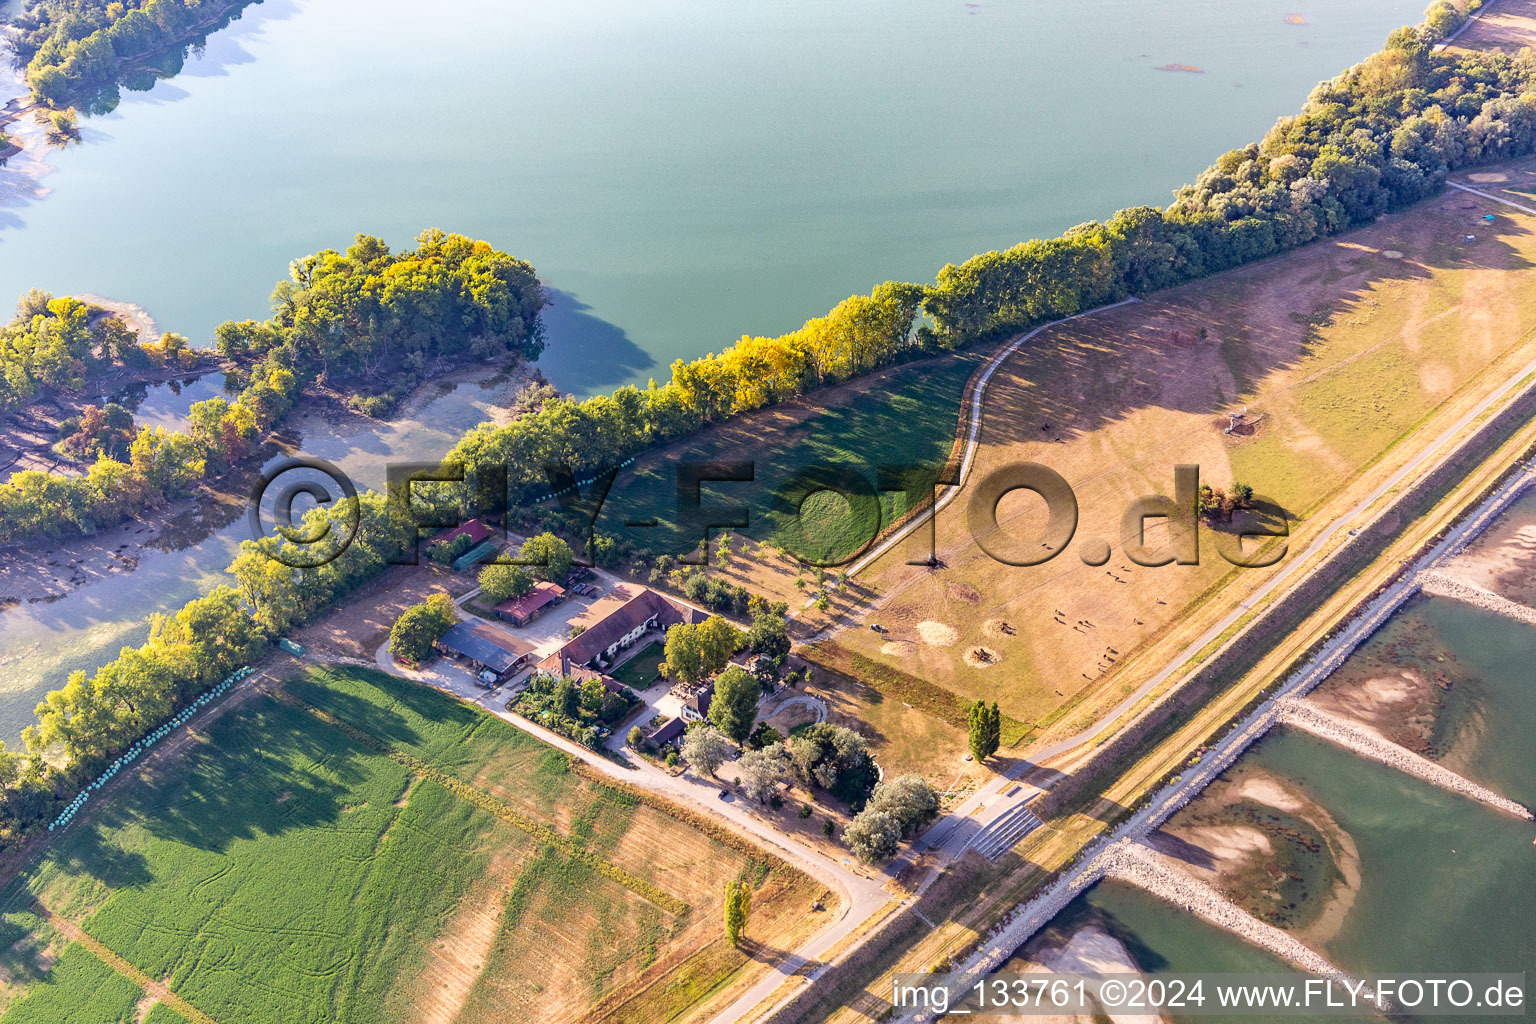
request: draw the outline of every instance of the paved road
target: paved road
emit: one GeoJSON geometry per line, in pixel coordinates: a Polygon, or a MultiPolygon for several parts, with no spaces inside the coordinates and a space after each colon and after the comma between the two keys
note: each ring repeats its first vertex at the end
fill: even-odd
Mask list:
{"type": "MultiPolygon", "coordinates": [[[[1090,728],[1037,751],[982,788],[937,823],[914,845],[932,848],[940,859],[923,887],[947,864],[970,848],[992,825],[1003,829],[1041,789],[1019,782],[1019,777],[1038,764],[1097,738],[1151,691],[1168,680],[1192,658],[1248,613],[1255,605],[1287,583],[1310,557],[1322,551],[1350,522],[1363,516],[1374,503],[1426,466],[1433,456],[1460,432],[1513,392],[1522,379],[1536,371],[1534,359],[1426,446],[1349,511],[1335,519],[1301,554],[1286,561],[1265,583],[1090,728]]],[[[967,442],[958,484],[946,490],[927,515],[916,518],[852,566],[849,575],[863,570],[943,509],[962,490],[977,448],[985,390],[992,376],[1005,360],[1036,332],[1030,332],[1005,348],[986,368],[973,394],[967,442]]],[[[1478,193],[1535,215],[1536,211],[1485,193],[1478,193]]],[[[823,633],[827,635],[847,626],[833,626],[823,633]]]]}
{"type": "Polygon", "coordinates": [[[1529,214],[1536,215],[1536,209],[1494,194],[1453,181],[1446,181],[1449,187],[1480,196],[1522,211],[1529,214]]]}
{"type": "MultiPolygon", "coordinates": [[[[1323,550],[1350,522],[1364,515],[1378,500],[1425,466],[1436,452],[1507,395],[1536,368],[1534,359],[1426,446],[1349,511],[1335,519],[1301,554],[1285,561],[1262,586],[1194,641],[1090,728],[1037,751],[975,793],[934,826],[914,846],[934,848],[940,860],[923,884],[925,889],[948,862],[962,855],[991,826],[1005,827],[1041,789],[1018,781],[1032,767],[1097,738],[1151,691],[1170,679],[1194,656],[1247,614],[1251,608],[1291,580],[1309,558],[1323,550]]],[[[709,813],[724,815],[819,879],[836,883],[849,894],[849,907],[834,927],[824,930],[765,977],[711,1024],[731,1023],[771,993],[783,979],[822,954],[861,925],[889,899],[881,883],[899,864],[877,879],[858,874],[797,843],[766,824],[701,792],[714,793],[714,788],[688,776],[674,778],[648,764],[629,771],[515,715],[490,707],[483,691],[458,694],[607,773],[664,794],[709,813]]],[[[1047,324],[1020,337],[999,352],[986,367],[973,390],[966,444],[958,483],[944,492],[927,513],[916,518],[850,567],[849,576],[862,571],[945,508],[962,491],[977,451],[986,389],[999,367],[1047,324]]],[[[380,648],[380,668],[405,675],[380,648]]],[[[1535,215],[1536,211],[1485,193],[1477,193],[1535,215]]],[[[1138,300],[1132,299],[1076,315],[1084,316],[1138,300]]],[[[846,627],[832,626],[827,634],[846,627]]]]}

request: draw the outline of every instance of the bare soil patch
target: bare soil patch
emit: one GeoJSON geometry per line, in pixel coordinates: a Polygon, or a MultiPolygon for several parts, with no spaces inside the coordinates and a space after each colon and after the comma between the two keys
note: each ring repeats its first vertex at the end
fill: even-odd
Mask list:
{"type": "Polygon", "coordinates": [[[291,638],[317,654],[332,658],[371,660],[378,647],[385,642],[395,621],[406,608],[420,603],[433,593],[447,593],[456,596],[474,588],[473,575],[456,573],[424,558],[420,564],[413,566],[392,566],[347,599],[345,604],[291,634],[291,638]]]}
{"type": "Polygon", "coordinates": [[[917,624],[917,631],[924,644],[935,647],[949,647],[955,644],[959,635],[955,628],[945,623],[929,620],[917,624]]]}
{"type": "Polygon", "coordinates": [[[516,854],[501,853],[493,856],[480,885],[467,895],[428,952],[428,963],[417,984],[418,991],[413,1000],[417,1020],[424,1024],[451,1024],[458,1016],[485,967],[500,926],[505,891],[526,861],[526,854],[521,851],[516,854]]]}
{"type": "Polygon", "coordinates": [[[996,651],[991,648],[979,645],[968,647],[963,657],[964,662],[973,668],[980,669],[990,668],[996,665],[1002,660],[1002,656],[996,651]]]}

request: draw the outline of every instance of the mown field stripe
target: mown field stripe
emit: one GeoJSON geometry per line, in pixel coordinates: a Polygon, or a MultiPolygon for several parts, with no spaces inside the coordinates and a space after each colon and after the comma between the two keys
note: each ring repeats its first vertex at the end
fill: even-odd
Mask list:
{"type": "Polygon", "coordinates": [[[680,917],[691,912],[691,906],[653,884],[602,858],[579,845],[553,827],[524,814],[506,803],[470,785],[458,777],[426,762],[390,744],[287,691],[272,694],[277,699],[310,714],[353,739],[383,754],[421,778],[429,779],[480,809],[523,831],[536,841],[554,847],[564,855],[579,860],[602,876],[619,884],[671,914],[680,917]]]}
{"type": "Polygon", "coordinates": [[[88,933],[73,921],[55,913],[38,901],[33,900],[33,909],[64,936],[80,945],[117,972],[137,985],[147,994],[171,1007],[192,1024],[219,1024],[214,1019],[173,992],[165,985],[146,974],[88,933]]]}

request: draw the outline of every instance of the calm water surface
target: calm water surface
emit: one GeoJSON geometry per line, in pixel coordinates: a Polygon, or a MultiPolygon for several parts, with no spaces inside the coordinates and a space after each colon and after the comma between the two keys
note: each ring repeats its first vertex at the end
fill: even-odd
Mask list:
{"type": "MultiPolygon", "coordinates": [[[[1224,150],[1260,136],[1277,116],[1295,110],[1312,85],[1376,49],[1392,27],[1417,20],[1424,0],[1191,0],[1174,6],[1107,0],[1060,4],[910,0],[717,4],[694,0],[598,0],[584,5],[448,0],[428,6],[397,0],[268,0],[212,39],[181,75],[86,123],[84,144],[50,154],[41,180],[0,169],[0,297],[34,288],[101,293],[143,304],[166,327],[203,342],[221,319],[264,315],[267,295],[292,258],[371,231],[400,246],[429,224],[478,236],[534,262],[555,294],[545,369],[559,386],[584,394],[664,374],[670,360],[718,349],[743,333],[778,333],[885,278],[929,280],[940,265],[1140,203],[1159,203],[1224,150]],[[1196,65],[1204,74],[1157,70],[1166,64],[1196,65]]],[[[1364,857],[1362,895],[1326,953],[1354,969],[1518,969],[1536,962],[1530,827],[1304,736],[1280,733],[1248,755],[1306,789],[1354,835],[1364,857]]],[[[149,613],[173,609],[219,581],[245,529],[232,513],[208,509],[127,572],[83,586],[63,599],[0,612],[0,735],[13,742],[42,692],[143,638],[149,613]]],[[[1529,800],[1536,787],[1528,741],[1536,722],[1529,636],[1460,606],[1431,603],[1424,612],[1480,680],[1455,696],[1488,724],[1460,756],[1469,775],[1529,800]]],[[[507,381],[449,387],[400,423],[308,424],[302,446],[376,485],[384,459],[435,457],[509,395],[507,381]]],[[[1068,913],[1099,912],[1152,971],[1276,969],[1270,957],[1133,889],[1101,884],[1068,913]]],[[[152,387],[137,410],[142,421],[172,426],[219,384],[214,377],[185,388],[152,387]]]]}
{"type": "MultiPolygon", "coordinates": [[[[1321,950],[1341,968],[1359,972],[1424,971],[1523,971],[1536,963],[1536,855],[1531,824],[1305,734],[1280,730],[1260,743],[1251,755],[1259,767],[1293,782],[1325,808],[1357,843],[1361,858],[1361,889],[1338,934],[1321,950]]],[[[1534,766],[1527,760],[1527,778],[1534,766]]]]}
{"type": "Polygon", "coordinates": [[[265,0],[208,42],[205,55],[148,93],[127,93],[116,112],[86,122],[84,144],[51,155],[46,196],[0,210],[0,297],[41,286],[57,293],[86,290],[143,304],[164,327],[203,342],[220,320],[265,314],[268,293],[292,259],[370,231],[402,246],[426,225],[470,233],[533,261],[557,295],[546,367],[559,386],[585,393],[664,373],[670,360],[715,350],[746,333],[779,333],[886,278],[930,281],[941,265],[1141,203],[1160,203],[1225,150],[1249,142],[1300,104],[1312,86],[1378,48],[1391,28],[1419,19],[1424,0],[1194,0],[1170,5],[1121,0],[1039,3],[1032,0],[869,0],[724,4],[697,0],[599,0],[579,4],[494,0],[265,0]],[[1198,65],[1204,74],[1156,70],[1166,64],[1198,65]]]}

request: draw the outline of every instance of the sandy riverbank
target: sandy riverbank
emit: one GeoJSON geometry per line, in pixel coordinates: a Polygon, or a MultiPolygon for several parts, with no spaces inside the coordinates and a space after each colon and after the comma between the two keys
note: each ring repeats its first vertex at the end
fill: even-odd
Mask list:
{"type": "Polygon", "coordinates": [[[89,292],[80,292],[73,296],[80,301],[101,308],[123,320],[138,336],[140,343],[146,343],[158,340],[163,333],[158,323],[145,308],[135,303],[105,297],[89,292]]]}
{"type": "MultiPolygon", "coordinates": [[[[1004,972],[1081,974],[1140,973],[1142,969],[1125,945],[1095,920],[1090,919],[1065,933],[1055,928],[1048,929],[1035,939],[1016,957],[1002,968],[1004,972]]],[[[1115,1024],[1160,1024],[1165,1018],[1155,1014],[1136,1014],[1123,1012],[1092,1015],[1071,1014],[1039,1015],[999,1015],[988,1019],[1012,1024],[1090,1024],[1104,1019],[1115,1024]]]]}
{"type": "Polygon", "coordinates": [[[1441,574],[1490,591],[1519,604],[1536,605],[1536,493],[1518,502],[1463,551],[1437,569],[1441,574]]]}
{"type": "Polygon", "coordinates": [[[0,126],[20,148],[9,156],[0,167],[0,208],[13,209],[26,206],[47,196],[50,190],[41,182],[53,169],[45,160],[46,154],[56,144],[49,139],[49,131],[34,107],[21,71],[7,62],[0,62],[0,97],[5,98],[0,114],[0,126]]]}
{"type": "MultiPolygon", "coordinates": [[[[26,545],[0,562],[0,605],[55,601],[79,587],[133,571],[143,557],[153,552],[186,550],[245,515],[259,463],[252,463],[236,473],[227,474],[194,496],[151,510],[90,537],[67,537],[26,545]]],[[[532,375],[530,367],[522,364],[490,373],[485,365],[464,366],[420,385],[399,404],[395,416],[387,421],[372,420],[327,400],[305,399],[281,426],[284,439],[302,449],[306,437],[347,444],[354,435],[377,437],[383,430],[406,436],[423,427],[431,427],[430,404],[465,383],[482,383],[487,420],[499,423],[509,421],[511,400],[532,375]]],[[[400,457],[429,458],[446,454],[446,445],[442,452],[400,452],[400,457]]],[[[269,446],[270,453],[277,454],[281,446],[269,446]]]]}
{"type": "Polygon", "coordinates": [[[1378,732],[1389,741],[1431,759],[1444,755],[1446,724],[1442,720],[1450,691],[1466,679],[1454,656],[1412,604],[1383,626],[1353,657],[1306,698],[1326,712],[1351,719],[1378,732]]]}
{"type": "Polygon", "coordinates": [[[1240,764],[1215,782],[1146,841],[1150,847],[1175,860],[1192,876],[1220,891],[1248,913],[1289,932],[1311,947],[1318,948],[1341,928],[1360,888],[1360,857],[1356,844],[1328,812],[1294,785],[1254,767],[1240,764]]]}
{"type": "Polygon", "coordinates": [[[145,555],[160,551],[180,551],[197,544],[245,514],[247,499],[243,491],[235,489],[210,491],[153,509],[90,536],[47,539],[29,543],[0,560],[0,607],[17,604],[48,603],[61,599],[78,588],[133,572],[145,555]]]}

